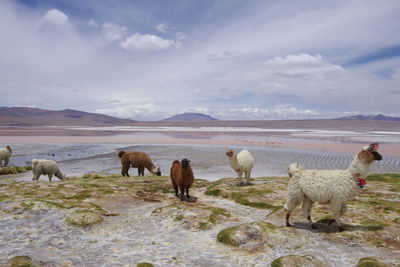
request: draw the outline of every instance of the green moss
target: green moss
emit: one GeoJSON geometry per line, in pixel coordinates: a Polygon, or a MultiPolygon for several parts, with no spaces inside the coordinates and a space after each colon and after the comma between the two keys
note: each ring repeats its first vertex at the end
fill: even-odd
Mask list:
{"type": "Polygon", "coordinates": [[[284,267],[284,266],[281,261],[282,257],[281,257],[277,259],[276,259],[272,262],[271,263],[271,267],[284,267]]]}
{"type": "Polygon", "coordinates": [[[271,192],[271,190],[265,190],[257,191],[256,190],[252,191],[243,193],[239,192],[236,192],[232,194],[232,199],[237,203],[243,205],[261,209],[270,209],[274,211],[276,211],[282,208],[282,206],[274,206],[265,202],[253,202],[249,200],[249,198],[257,196],[261,196],[271,192]]]}
{"type": "Polygon", "coordinates": [[[228,228],[227,228],[219,232],[217,236],[217,241],[222,243],[224,244],[231,245],[235,246],[237,244],[232,243],[232,241],[230,237],[235,231],[237,231],[240,225],[236,226],[235,226],[228,228]]]}
{"type": "Polygon", "coordinates": [[[275,231],[277,227],[274,225],[270,223],[266,222],[258,222],[260,223],[256,223],[258,224],[263,228],[264,232],[270,233],[268,232],[273,232],[275,231]]]}
{"type": "Polygon", "coordinates": [[[199,229],[201,230],[205,230],[209,228],[209,226],[207,222],[200,222],[199,225],[199,229]]]}
{"type": "Polygon", "coordinates": [[[0,195],[0,202],[10,199],[10,196],[6,195],[0,195]]]}
{"type": "Polygon", "coordinates": [[[395,224],[400,224],[400,217],[396,217],[398,218],[396,218],[391,222],[397,223],[395,224]]]}
{"type": "Polygon", "coordinates": [[[83,227],[101,222],[103,219],[101,216],[94,212],[90,210],[79,210],[81,211],[76,211],[70,214],[68,214],[65,220],[67,224],[75,226],[79,226],[83,227]]]}
{"type": "Polygon", "coordinates": [[[33,264],[32,260],[30,257],[26,256],[16,256],[8,260],[8,263],[10,267],[41,267],[41,265],[39,265],[33,264]]]}
{"type": "Polygon", "coordinates": [[[204,209],[209,210],[213,211],[212,212],[208,219],[210,222],[214,224],[218,222],[219,218],[220,219],[222,215],[223,216],[227,218],[228,218],[232,217],[231,213],[229,213],[226,209],[214,207],[207,207],[204,209]]]}
{"type": "MultiPolygon", "coordinates": [[[[228,245],[236,246],[238,244],[233,243],[231,237],[243,224],[239,225],[227,228],[221,231],[217,234],[217,241],[228,245]]],[[[255,224],[260,225],[262,228],[264,233],[267,233],[274,232],[276,228],[276,226],[266,222],[258,222],[256,223],[252,223],[255,224]]]]}
{"type": "Polygon", "coordinates": [[[204,194],[206,195],[213,196],[220,196],[221,194],[221,190],[219,189],[207,189],[204,194]]]}
{"type": "Polygon", "coordinates": [[[389,184],[391,187],[390,191],[391,190],[393,192],[400,192],[400,174],[372,174],[367,177],[367,181],[373,181],[385,183],[389,184]]]}
{"type": "Polygon", "coordinates": [[[375,220],[369,219],[370,220],[365,220],[361,222],[362,225],[367,227],[367,230],[372,231],[374,231],[383,230],[385,226],[386,227],[389,225],[375,220]]]}
{"type": "Polygon", "coordinates": [[[34,206],[35,205],[33,201],[27,200],[28,201],[24,201],[20,202],[20,205],[25,208],[32,209],[34,206]]]}
{"type": "Polygon", "coordinates": [[[269,194],[275,193],[272,189],[265,189],[265,187],[261,189],[250,186],[246,187],[239,187],[233,183],[235,183],[236,179],[222,179],[215,182],[205,191],[204,195],[217,196],[232,199],[237,203],[243,205],[261,209],[270,209],[274,212],[284,207],[280,205],[278,206],[272,205],[264,201],[254,201],[251,199],[263,198],[269,194]],[[223,189],[219,188],[223,186],[223,189]]]}
{"type": "Polygon", "coordinates": [[[378,248],[382,248],[385,247],[385,242],[384,242],[381,240],[375,239],[370,241],[374,246],[378,248]]]}
{"type": "Polygon", "coordinates": [[[184,217],[183,215],[177,215],[179,216],[175,217],[175,221],[182,221],[184,217]]]}
{"type": "Polygon", "coordinates": [[[379,261],[375,258],[371,257],[364,257],[366,258],[361,258],[358,262],[357,267],[383,267],[387,266],[387,265],[379,261]]]}
{"type": "Polygon", "coordinates": [[[19,173],[23,173],[31,169],[31,167],[29,166],[24,167],[20,166],[12,166],[8,167],[4,167],[0,168],[0,175],[15,174],[19,173]]]}
{"type": "Polygon", "coordinates": [[[154,265],[150,263],[146,262],[141,262],[143,263],[139,263],[135,266],[140,267],[153,267],[154,265]]]}
{"type": "Polygon", "coordinates": [[[301,256],[303,255],[290,255],[286,256],[283,256],[274,260],[271,264],[271,267],[276,267],[307,266],[312,266],[319,267],[326,266],[326,264],[325,264],[313,256],[307,255],[301,256]]]}

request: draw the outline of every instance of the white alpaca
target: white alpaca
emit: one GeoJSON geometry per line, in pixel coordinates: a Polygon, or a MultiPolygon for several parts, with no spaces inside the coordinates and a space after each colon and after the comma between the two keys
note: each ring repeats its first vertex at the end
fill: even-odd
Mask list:
{"type": "Polygon", "coordinates": [[[245,176],[247,184],[250,184],[250,177],[251,171],[254,165],[254,160],[251,154],[248,150],[243,150],[236,154],[233,150],[229,149],[226,153],[228,157],[230,165],[237,173],[238,175],[240,186],[242,183],[242,174],[245,173],[245,176]]]}
{"type": "Polygon", "coordinates": [[[7,166],[9,162],[9,158],[11,157],[12,151],[10,146],[6,146],[6,148],[0,148],[0,166],[7,166]],[[4,165],[3,163],[4,160],[4,165]]]}
{"type": "Polygon", "coordinates": [[[52,181],[53,174],[61,180],[63,180],[65,177],[61,172],[58,167],[57,163],[51,160],[41,159],[33,159],[32,162],[32,167],[33,175],[34,175],[32,179],[33,181],[38,180],[41,175],[48,175],[49,181],[52,181]]]}
{"type": "Polygon", "coordinates": [[[302,202],[302,208],[304,215],[315,229],[315,225],[311,219],[310,212],[314,202],[322,204],[330,203],[331,209],[334,219],[330,223],[335,221],[342,232],[343,228],[340,218],[346,211],[347,207],[347,201],[359,193],[366,183],[365,179],[368,173],[369,167],[374,160],[381,160],[382,156],[377,152],[378,144],[374,143],[369,146],[362,149],[355,157],[348,169],[344,170],[303,170],[299,164],[295,163],[290,165],[288,171],[290,178],[287,190],[288,195],[288,199],[284,207],[286,213],[286,225],[291,227],[289,220],[291,211],[302,202]]]}

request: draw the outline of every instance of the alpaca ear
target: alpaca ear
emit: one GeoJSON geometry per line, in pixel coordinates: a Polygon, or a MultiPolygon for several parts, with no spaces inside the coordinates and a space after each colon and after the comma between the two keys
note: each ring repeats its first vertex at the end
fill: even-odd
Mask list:
{"type": "Polygon", "coordinates": [[[379,147],[379,144],[377,143],[371,143],[369,146],[370,150],[373,151],[378,151],[379,147]]]}

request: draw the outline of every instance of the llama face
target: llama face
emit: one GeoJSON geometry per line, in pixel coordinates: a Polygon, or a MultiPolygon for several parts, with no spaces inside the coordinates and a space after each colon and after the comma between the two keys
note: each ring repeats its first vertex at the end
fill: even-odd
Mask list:
{"type": "Polygon", "coordinates": [[[378,143],[375,143],[371,144],[358,153],[358,158],[364,162],[368,164],[372,163],[375,160],[379,161],[382,160],[382,156],[377,151],[379,147],[378,143]]]}
{"type": "Polygon", "coordinates": [[[8,151],[12,153],[11,147],[7,145],[6,147],[8,151]]]}
{"type": "Polygon", "coordinates": [[[181,160],[181,164],[182,168],[186,168],[189,167],[190,160],[189,160],[185,158],[181,160]]]}
{"type": "Polygon", "coordinates": [[[234,153],[233,150],[230,149],[226,151],[228,152],[224,153],[230,158],[232,157],[234,153]]]}

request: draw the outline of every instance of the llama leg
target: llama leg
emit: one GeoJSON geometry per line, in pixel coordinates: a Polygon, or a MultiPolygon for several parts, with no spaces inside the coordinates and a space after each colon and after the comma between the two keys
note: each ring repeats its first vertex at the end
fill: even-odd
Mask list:
{"type": "Polygon", "coordinates": [[[284,210],[286,211],[286,226],[291,226],[291,224],[289,222],[290,215],[291,213],[300,203],[301,202],[300,199],[296,198],[290,198],[286,203],[284,206],[284,210]]]}
{"type": "Polygon", "coordinates": [[[48,174],[49,181],[52,181],[52,178],[53,174],[48,174]]]}
{"type": "Polygon", "coordinates": [[[239,171],[236,173],[238,174],[239,182],[239,186],[243,185],[242,184],[242,173],[243,172],[239,171]]]}
{"type": "Polygon", "coordinates": [[[7,159],[5,160],[4,161],[4,166],[8,166],[9,160],[7,159]]]}
{"type": "Polygon", "coordinates": [[[178,197],[178,186],[172,179],[172,184],[175,192],[175,196],[178,197]]]}
{"type": "Polygon", "coordinates": [[[309,198],[306,195],[303,200],[302,207],[303,213],[304,215],[307,219],[311,225],[312,228],[315,229],[316,229],[316,227],[315,223],[313,223],[312,219],[310,214],[313,203],[313,201],[309,198]]]}
{"type": "Polygon", "coordinates": [[[340,216],[342,216],[346,213],[347,209],[347,202],[343,202],[345,203],[342,203],[341,207],[340,216]]]}
{"type": "Polygon", "coordinates": [[[190,199],[189,192],[189,187],[186,187],[186,190],[187,198],[190,199]]]}
{"type": "Polygon", "coordinates": [[[342,211],[342,207],[344,203],[338,202],[333,201],[332,203],[331,201],[331,208],[332,214],[334,218],[334,221],[336,221],[339,231],[344,231],[344,229],[340,219],[341,211],[342,211]]]}
{"type": "Polygon", "coordinates": [[[183,185],[181,185],[179,186],[181,195],[180,196],[180,200],[183,201],[184,197],[185,189],[183,185]]]}
{"type": "Polygon", "coordinates": [[[130,164],[122,164],[121,172],[122,176],[126,176],[129,177],[128,171],[130,167],[130,164]]]}
{"type": "Polygon", "coordinates": [[[250,178],[251,170],[250,170],[246,172],[245,173],[246,180],[248,185],[250,184],[250,178]]]}
{"type": "Polygon", "coordinates": [[[174,185],[174,188],[176,197],[178,197],[178,186],[176,185],[174,185]]]}
{"type": "Polygon", "coordinates": [[[138,176],[144,176],[144,167],[138,167],[138,176]]]}

